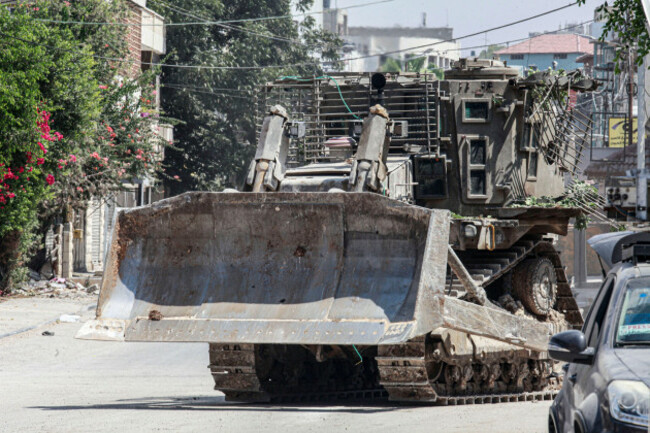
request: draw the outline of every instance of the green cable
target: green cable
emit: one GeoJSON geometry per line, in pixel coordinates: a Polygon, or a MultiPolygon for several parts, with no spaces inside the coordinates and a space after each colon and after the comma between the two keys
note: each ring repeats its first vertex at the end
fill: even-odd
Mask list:
{"type": "Polygon", "coordinates": [[[352,346],[359,357],[360,358],[359,362],[356,363],[355,366],[361,364],[363,362],[363,358],[359,351],[358,350],[355,345],[352,345],[352,346]]]}
{"type": "Polygon", "coordinates": [[[326,78],[331,80],[334,82],[339,94],[341,100],[346,108],[353,117],[358,120],[363,120],[355,114],[348,105],[344,98],[340,87],[336,79],[331,76],[327,75],[323,75],[318,77],[313,78],[303,78],[296,76],[284,76],[279,78],[279,80],[284,80],[289,79],[306,82],[308,81],[321,79],[326,78]]]}

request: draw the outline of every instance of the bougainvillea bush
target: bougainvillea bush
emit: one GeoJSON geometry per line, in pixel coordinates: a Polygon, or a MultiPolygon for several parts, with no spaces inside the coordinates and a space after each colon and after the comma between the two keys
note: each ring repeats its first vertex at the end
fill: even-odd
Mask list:
{"type": "Polygon", "coordinates": [[[0,289],[8,287],[13,274],[39,245],[38,241],[53,220],[70,220],[70,213],[84,208],[90,198],[102,198],[121,188],[125,180],[144,176],[155,177],[160,169],[160,149],[167,145],[158,134],[155,106],[154,70],[135,78],[125,76],[126,62],[107,61],[95,51],[104,46],[113,57],[116,51],[123,53],[118,58],[127,59],[123,26],[109,26],[111,30],[84,31],[68,24],[51,24],[46,19],[74,19],[89,11],[102,20],[116,20],[113,8],[124,3],[89,0],[74,3],[54,0],[48,2],[17,6],[12,10],[0,6],[0,152],[0,289]]]}

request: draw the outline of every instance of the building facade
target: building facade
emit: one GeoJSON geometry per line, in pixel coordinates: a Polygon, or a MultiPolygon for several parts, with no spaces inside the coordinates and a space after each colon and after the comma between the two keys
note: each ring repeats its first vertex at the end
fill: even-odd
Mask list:
{"type": "MultiPolygon", "coordinates": [[[[427,27],[426,14],[422,15],[421,27],[359,27],[349,26],[347,10],[343,8],[332,8],[330,0],[315,3],[311,11],[317,24],[325,30],[337,35],[344,41],[341,57],[344,72],[370,72],[380,70],[387,60],[391,59],[399,63],[403,70],[407,68],[407,60],[418,59],[423,59],[422,69],[433,68],[445,69],[451,67],[452,63],[460,58],[461,50],[460,44],[453,40],[453,29],[449,27],[427,27]]],[[[332,69],[332,65],[325,64],[324,69],[328,70],[332,69]]]]}
{"type": "Polygon", "coordinates": [[[363,59],[364,71],[378,71],[388,58],[393,58],[403,64],[407,59],[424,58],[424,69],[430,66],[442,69],[449,69],[452,63],[460,58],[460,44],[453,40],[453,29],[448,27],[437,28],[423,27],[414,28],[402,27],[383,28],[379,27],[348,27],[348,32],[344,39],[353,45],[361,57],[372,56],[363,59]]]}
{"type": "Polygon", "coordinates": [[[571,70],[585,66],[577,60],[587,54],[593,54],[593,39],[587,36],[575,34],[543,34],[531,38],[506,48],[496,51],[499,58],[510,66],[519,68],[524,76],[528,70],[562,69],[571,70]]]}
{"type": "MultiPolygon", "coordinates": [[[[103,271],[105,254],[108,248],[113,225],[113,218],[117,209],[145,205],[157,200],[163,198],[163,191],[152,178],[135,178],[124,182],[122,190],[109,197],[92,199],[84,211],[75,212],[73,220],[64,224],[62,230],[54,226],[46,242],[50,248],[55,248],[60,257],[54,259],[59,269],[53,269],[55,274],[69,279],[75,273],[99,273],[103,271]]],[[[163,17],[146,7],[146,0],[129,0],[128,32],[127,39],[129,48],[127,69],[121,72],[124,79],[136,79],[142,72],[151,68],[152,64],[158,63],[166,50],[163,17]]],[[[173,128],[169,125],[157,124],[158,133],[168,142],[173,141],[173,128]]],[[[160,108],[159,83],[156,79],[156,105],[160,108]]],[[[160,158],[163,159],[163,149],[160,149],[160,158]]]]}

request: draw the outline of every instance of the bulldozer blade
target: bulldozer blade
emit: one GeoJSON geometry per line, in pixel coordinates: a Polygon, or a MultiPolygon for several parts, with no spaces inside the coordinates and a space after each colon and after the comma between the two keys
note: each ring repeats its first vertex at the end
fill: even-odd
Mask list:
{"type": "Polygon", "coordinates": [[[369,193],[197,193],[184,194],[149,206],[120,211],[116,218],[97,308],[96,319],[85,323],[76,337],[89,339],[149,341],[304,344],[395,344],[429,332],[443,324],[442,312],[450,223],[450,212],[418,207],[369,193]]]}

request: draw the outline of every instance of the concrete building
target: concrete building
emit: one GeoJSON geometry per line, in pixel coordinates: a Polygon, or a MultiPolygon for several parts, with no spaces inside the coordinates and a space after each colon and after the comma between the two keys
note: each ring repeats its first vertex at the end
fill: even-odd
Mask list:
{"type": "Polygon", "coordinates": [[[379,27],[348,27],[348,32],[344,39],[353,44],[360,56],[374,56],[363,59],[364,71],[374,71],[379,70],[382,64],[389,58],[394,58],[402,63],[410,58],[425,58],[424,68],[432,66],[443,69],[449,68],[453,62],[460,58],[460,44],[453,40],[453,29],[448,27],[437,28],[425,27],[412,28],[402,27],[383,28],[379,27]],[[402,51],[394,54],[382,54],[396,51],[402,51]]]}
{"type": "Polygon", "coordinates": [[[583,63],[577,61],[586,54],[593,54],[592,38],[586,36],[574,34],[545,34],[530,38],[524,41],[500,50],[496,52],[500,59],[507,62],[508,66],[519,67],[523,73],[528,70],[560,69],[571,70],[582,67],[583,63]]]}
{"type": "MultiPolygon", "coordinates": [[[[427,27],[426,14],[422,14],[422,27],[359,27],[349,26],[347,10],[343,8],[331,8],[331,0],[323,0],[321,12],[313,15],[316,23],[324,29],[337,35],[343,39],[344,43],[341,55],[344,71],[364,72],[377,71],[390,58],[397,60],[403,68],[406,60],[416,58],[424,58],[423,68],[434,67],[442,69],[449,68],[453,62],[460,58],[461,48],[459,43],[453,40],[453,29],[448,27],[433,28],[427,27]],[[393,54],[383,54],[396,51],[400,51],[393,54]]],[[[317,1],[311,12],[318,12],[319,5],[317,1]]],[[[328,70],[332,69],[332,65],[325,64],[324,68],[328,70]]]]}

